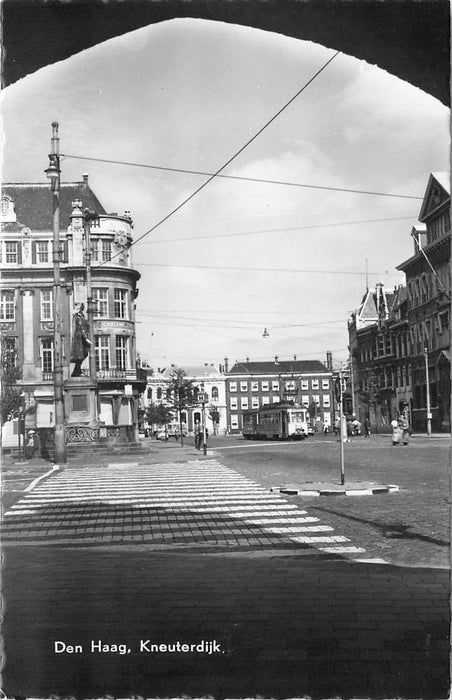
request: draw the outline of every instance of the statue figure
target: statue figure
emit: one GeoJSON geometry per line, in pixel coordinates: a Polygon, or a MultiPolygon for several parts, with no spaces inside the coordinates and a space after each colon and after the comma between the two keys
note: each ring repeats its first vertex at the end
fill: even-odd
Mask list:
{"type": "Polygon", "coordinates": [[[75,310],[73,316],[73,336],[71,350],[71,362],[75,362],[75,364],[71,377],[78,377],[82,375],[81,367],[82,363],[88,355],[91,343],[88,337],[89,331],[89,327],[84,314],[84,303],[75,304],[75,310]]]}

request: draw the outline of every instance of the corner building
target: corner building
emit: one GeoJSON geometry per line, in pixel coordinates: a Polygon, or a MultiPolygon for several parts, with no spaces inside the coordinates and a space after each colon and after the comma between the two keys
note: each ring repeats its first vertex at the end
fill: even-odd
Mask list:
{"type": "MultiPolygon", "coordinates": [[[[83,210],[87,208],[96,212],[100,218],[91,225],[91,267],[96,366],[98,427],[94,427],[80,409],[76,433],[76,442],[104,441],[113,443],[135,441],[138,437],[138,398],[146,383],[145,371],[136,368],[135,309],[139,273],[133,269],[130,247],[133,225],[129,212],[120,215],[106,211],[89,185],[88,176],[84,174],[82,182],[60,184],[60,218],[63,380],[70,378],[70,352],[72,337],[72,317],[76,303],[83,302],[87,310],[86,258],[83,210]]],[[[1,197],[1,285],[0,328],[2,345],[15,350],[18,364],[22,367],[22,378],[19,383],[24,393],[25,406],[34,406],[34,411],[27,415],[27,428],[50,429],[54,427],[53,346],[54,319],[53,282],[53,233],[52,200],[49,183],[16,183],[3,185],[1,197]]],[[[75,430],[66,428],[66,439],[69,445],[75,430]]],[[[88,376],[89,358],[83,362],[83,375],[88,376]]]]}

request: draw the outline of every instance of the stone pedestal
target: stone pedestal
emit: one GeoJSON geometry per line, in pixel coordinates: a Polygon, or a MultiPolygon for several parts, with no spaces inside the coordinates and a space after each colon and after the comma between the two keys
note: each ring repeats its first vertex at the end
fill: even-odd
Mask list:
{"type": "Polygon", "coordinates": [[[72,377],[64,381],[64,399],[66,422],[66,440],[67,444],[88,443],[99,443],[99,425],[97,403],[97,382],[88,377],[83,376],[81,377],[72,377]]]}

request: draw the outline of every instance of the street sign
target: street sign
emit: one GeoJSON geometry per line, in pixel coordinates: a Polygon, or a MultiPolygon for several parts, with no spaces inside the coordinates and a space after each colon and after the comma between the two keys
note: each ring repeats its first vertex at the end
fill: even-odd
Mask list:
{"type": "Polygon", "coordinates": [[[335,380],[334,390],[337,403],[341,403],[341,386],[340,377],[335,380]]]}
{"type": "Polygon", "coordinates": [[[197,400],[198,398],[198,403],[200,403],[202,404],[207,402],[208,401],[208,397],[206,393],[202,392],[201,391],[198,395],[197,400]]]}

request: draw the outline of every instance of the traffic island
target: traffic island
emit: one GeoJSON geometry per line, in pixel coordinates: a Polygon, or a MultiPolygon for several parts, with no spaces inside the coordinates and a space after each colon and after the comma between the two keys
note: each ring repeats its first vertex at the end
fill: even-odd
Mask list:
{"type": "Polygon", "coordinates": [[[276,492],[288,495],[307,496],[361,496],[376,495],[384,493],[395,492],[399,490],[398,485],[383,485],[370,482],[348,482],[343,485],[339,485],[332,482],[307,482],[302,484],[291,484],[283,486],[276,486],[269,489],[273,492],[276,492]]]}

